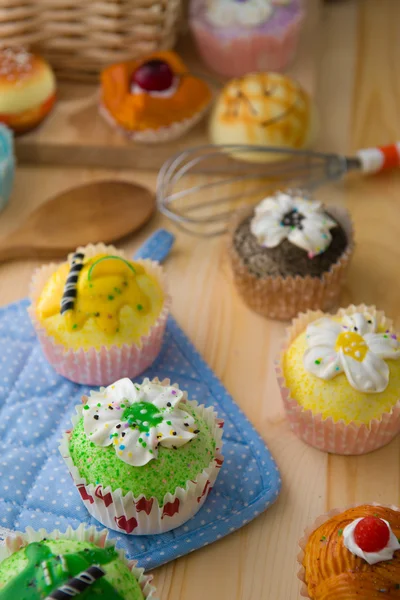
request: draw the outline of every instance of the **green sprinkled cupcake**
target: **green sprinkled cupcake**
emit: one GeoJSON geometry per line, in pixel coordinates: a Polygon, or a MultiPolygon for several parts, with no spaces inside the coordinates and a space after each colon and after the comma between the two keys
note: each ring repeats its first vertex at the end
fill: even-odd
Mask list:
{"type": "Polygon", "coordinates": [[[122,551],[117,551],[112,542],[107,541],[107,531],[99,532],[93,527],[87,529],[82,525],[76,530],[69,528],[64,534],[57,531],[48,534],[44,529],[37,532],[28,527],[26,533],[6,538],[4,546],[0,547],[0,600],[40,600],[54,598],[65,598],[83,594],[86,600],[108,599],[119,600],[149,600],[154,598],[155,589],[150,585],[151,577],[144,576],[142,569],[137,569],[135,561],[127,561],[122,551]]]}
{"type": "Polygon", "coordinates": [[[78,407],[73,422],[74,428],[65,434],[60,447],[60,451],[69,469],[83,501],[90,514],[109,528],[135,535],[162,533],[179,526],[193,516],[201,507],[213,485],[224,459],[220,454],[223,422],[217,419],[214,410],[188,400],[186,394],[168,380],[162,381],[145,379],[141,385],[127,379],[123,379],[84,398],[84,405],[78,407]]]}

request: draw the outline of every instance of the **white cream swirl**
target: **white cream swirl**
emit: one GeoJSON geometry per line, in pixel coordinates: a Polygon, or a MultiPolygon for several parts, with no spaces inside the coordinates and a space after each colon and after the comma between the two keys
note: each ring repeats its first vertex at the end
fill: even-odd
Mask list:
{"type": "Polygon", "coordinates": [[[84,430],[89,439],[97,446],[105,447],[113,445],[117,456],[123,461],[133,466],[140,467],[157,458],[159,445],[171,448],[178,448],[196,437],[195,422],[192,416],[180,408],[184,402],[183,392],[173,386],[166,386],[152,382],[146,378],[141,385],[134,383],[128,378],[124,378],[105,388],[100,388],[99,392],[92,391],[83,409],[84,430]]]}
{"type": "Polygon", "coordinates": [[[377,552],[366,552],[361,549],[355,540],[354,532],[357,525],[364,518],[358,518],[344,528],[343,533],[343,542],[345,547],[353,554],[363,559],[371,565],[375,564],[379,562],[386,561],[393,559],[394,552],[400,549],[400,544],[393,532],[388,521],[382,519],[388,526],[390,533],[389,541],[385,548],[377,552]]]}
{"type": "Polygon", "coordinates": [[[267,21],[272,16],[273,8],[271,0],[210,0],[208,3],[207,16],[208,20],[214,25],[218,27],[227,27],[237,25],[247,26],[249,27],[261,24],[267,21]]]}
{"type": "Polygon", "coordinates": [[[276,247],[285,239],[308,253],[308,257],[312,258],[326,250],[332,241],[330,230],[338,224],[325,213],[320,202],[308,200],[300,196],[281,192],[266,198],[255,207],[255,214],[250,225],[251,231],[261,246],[272,248],[276,247]]]}
{"type": "Polygon", "coordinates": [[[306,370],[319,378],[327,381],[344,372],[350,385],[355,389],[364,393],[377,393],[385,390],[389,382],[390,370],[384,359],[400,359],[400,344],[396,334],[389,331],[378,332],[375,316],[365,313],[355,313],[343,317],[341,322],[328,317],[323,317],[309,324],[306,330],[306,341],[308,347],[304,354],[303,363],[306,370]]]}

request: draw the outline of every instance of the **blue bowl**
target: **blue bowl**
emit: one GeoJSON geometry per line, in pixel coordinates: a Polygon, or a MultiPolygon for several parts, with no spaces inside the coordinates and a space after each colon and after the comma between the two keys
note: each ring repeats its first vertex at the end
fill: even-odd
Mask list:
{"type": "Polygon", "coordinates": [[[13,135],[11,131],[4,125],[0,124],[0,211],[4,209],[7,204],[10,197],[14,181],[15,165],[13,135]]]}

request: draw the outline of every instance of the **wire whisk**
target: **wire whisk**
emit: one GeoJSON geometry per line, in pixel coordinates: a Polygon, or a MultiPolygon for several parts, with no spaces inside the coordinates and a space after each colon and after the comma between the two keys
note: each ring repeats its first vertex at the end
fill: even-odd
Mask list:
{"type": "Polygon", "coordinates": [[[351,170],[358,170],[363,173],[373,173],[400,166],[400,143],[384,147],[361,150],[353,157],[347,157],[337,154],[259,146],[239,145],[207,145],[188,149],[173,156],[165,162],[159,173],[157,184],[157,201],[159,210],[183,230],[192,234],[209,237],[224,233],[229,220],[235,210],[244,205],[254,205],[270,194],[279,189],[301,189],[307,193],[327,182],[338,180],[351,170]]]}

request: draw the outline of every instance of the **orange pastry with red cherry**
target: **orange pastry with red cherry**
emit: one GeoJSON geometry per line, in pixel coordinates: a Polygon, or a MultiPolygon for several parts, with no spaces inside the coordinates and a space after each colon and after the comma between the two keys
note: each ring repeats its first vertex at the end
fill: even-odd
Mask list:
{"type": "Polygon", "coordinates": [[[24,133],[34,128],[41,123],[51,110],[55,101],[56,84],[53,72],[49,64],[42,58],[29,52],[22,48],[0,49],[0,122],[4,123],[17,133],[24,133]]]}
{"type": "Polygon", "coordinates": [[[301,557],[302,569],[299,576],[305,584],[302,591],[302,595],[312,600],[372,600],[378,598],[382,600],[391,600],[400,597],[400,510],[376,505],[364,505],[341,512],[335,511],[317,524],[310,535],[300,543],[303,550],[301,557]]]}
{"type": "Polygon", "coordinates": [[[135,141],[144,142],[154,142],[167,141],[178,138],[185,133],[200,120],[210,105],[212,94],[210,88],[203,80],[192,75],[176,53],[169,51],[160,51],[152,54],[140,60],[134,60],[112,65],[104,70],[101,75],[101,113],[111,124],[116,126],[135,141]]]}

